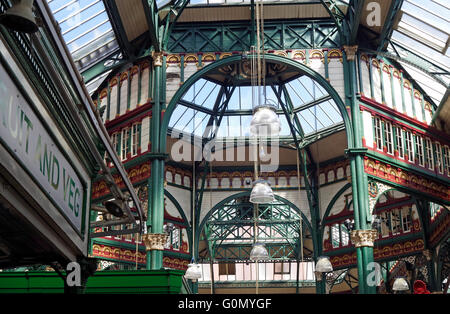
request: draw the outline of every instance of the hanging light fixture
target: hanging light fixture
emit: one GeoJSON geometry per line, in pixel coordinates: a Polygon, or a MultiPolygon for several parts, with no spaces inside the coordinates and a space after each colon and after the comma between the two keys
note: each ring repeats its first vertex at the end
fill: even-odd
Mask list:
{"type": "Polygon", "coordinates": [[[394,282],[393,285],[392,290],[395,291],[407,291],[410,289],[409,286],[409,285],[405,277],[397,277],[394,282]]]}
{"type": "Polygon", "coordinates": [[[192,261],[189,265],[188,263],[188,268],[184,276],[187,279],[189,279],[195,282],[200,278],[201,278],[202,274],[201,269],[199,264],[193,262],[195,261],[193,259],[192,261]]]}
{"type": "Polygon", "coordinates": [[[255,136],[261,136],[265,137],[272,136],[278,136],[281,130],[281,126],[279,118],[276,112],[276,107],[267,102],[265,104],[255,107],[252,118],[250,126],[250,133],[255,136]]]}
{"type": "Polygon", "coordinates": [[[250,254],[250,259],[254,261],[260,261],[269,259],[269,255],[267,250],[264,244],[262,243],[254,243],[250,254]]]}
{"type": "Polygon", "coordinates": [[[333,271],[333,268],[331,263],[328,257],[326,256],[322,256],[318,257],[318,260],[316,264],[315,271],[321,273],[328,273],[333,271]]]}
{"type": "MultiPolygon", "coordinates": [[[[196,220],[195,215],[195,197],[193,197],[192,200],[193,215],[192,220],[192,244],[193,242],[192,251],[192,259],[190,264],[188,264],[188,268],[183,276],[187,279],[189,279],[195,282],[202,276],[202,272],[199,264],[195,262],[195,231],[196,231],[195,224],[196,220]]],[[[196,179],[195,162],[196,158],[193,158],[192,165],[192,179],[193,195],[197,194],[196,193],[196,183],[197,183],[196,179]]]]}
{"type": "Polygon", "coordinates": [[[0,15],[0,23],[6,27],[18,32],[33,33],[38,32],[38,27],[33,11],[33,6],[34,0],[12,0],[12,7],[7,10],[4,14],[0,15]]]}
{"type": "Polygon", "coordinates": [[[256,204],[263,204],[270,203],[275,200],[274,194],[269,184],[266,180],[259,179],[254,182],[253,188],[251,192],[250,198],[250,202],[256,204]]]}
{"type": "Polygon", "coordinates": [[[278,136],[281,130],[281,126],[279,118],[276,112],[277,106],[267,99],[266,88],[266,65],[264,49],[264,28],[263,5],[262,1],[258,0],[255,2],[256,8],[257,41],[256,52],[257,57],[256,64],[253,60],[251,69],[252,71],[252,86],[257,88],[257,96],[254,100],[252,120],[250,126],[250,133],[254,136],[278,136]],[[263,89],[263,95],[261,95],[261,85],[263,89]],[[260,56],[262,51],[262,59],[260,56]],[[255,74],[255,67],[256,71],[256,77],[255,74]]]}

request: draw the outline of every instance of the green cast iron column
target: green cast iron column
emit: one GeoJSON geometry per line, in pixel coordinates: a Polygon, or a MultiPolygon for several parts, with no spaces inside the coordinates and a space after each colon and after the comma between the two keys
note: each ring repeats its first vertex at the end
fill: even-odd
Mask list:
{"type": "MultiPolygon", "coordinates": [[[[163,234],[164,212],[164,197],[163,174],[164,163],[159,156],[160,155],[160,135],[161,113],[161,89],[163,88],[162,79],[162,53],[155,53],[153,57],[154,85],[154,99],[153,97],[154,103],[152,108],[151,133],[151,151],[152,155],[151,174],[151,195],[150,204],[151,214],[147,222],[148,229],[153,234],[163,234]]],[[[159,250],[147,251],[147,269],[155,270],[162,269],[163,251],[159,250]]]]}
{"type": "MultiPolygon", "coordinates": [[[[351,177],[352,191],[353,205],[354,217],[354,225],[355,229],[361,229],[361,224],[359,215],[356,213],[359,213],[359,197],[357,180],[356,161],[354,154],[349,154],[347,151],[347,154],[350,160],[351,177]]],[[[350,68],[349,62],[346,62],[344,58],[343,66],[344,64],[344,70],[346,101],[346,105],[352,108],[351,114],[352,118],[353,125],[353,129],[357,129],[354,117],[353,117],[355,109],[353,110],[356,106],[354,98],[354,92],[352,83],[352,76],[349,70],[350,68]]],[[[365,294],[364,275],[363,254],[361,248],[356,248],[357,261],[357,265],[359,284],[359,293],[365,294]]],[[[354,144],[356,136],[354,136],[353,140],[354,144]]],[[[354,147],[358,147],[358,144],[355,144],[354,147]]]]}
{"type": "MultiPolygon", "coordinates": [[[[347,92],[349,93],[352,121],[353,121],[354,149],[348,152],[352,155],[351,160],[351,168],[356,171],[352,173],[352,187],[356,187],[356,191],[353,191],[353,196],[355,223],[355,230],[366,230],[370,229],[368,215],[368,202],[367,178],[364,169],[363,157],[366,149],[362,148],[362,140],[363,132],[359,106],[356,98],[357,84],[355,59],[356,47],[352,47],[345,47],[346,61],[344,65],[345,72],[348,73],[346,82],[348,86],[347,92]],[[358,206],[355,206],[357,202],[358,206]]],[[[376,292],[376,287],[368,285],[367,280],[369,273],[368,267],[373,261],[373,247],[356,247],[359,283],[359,287],[360,293],[368,294],[372,294],[376,292]]]]}
{"type": "MultiPolygon", "coordinates": [[[[352,175],[351,180],[353,195],[353,200],[354,222],[354,227],[359,230],[361,225],[359,215],[354,213],[359,213],[359,208],[357,191],[358,191],[357,185],[355,177],[356,177],[356,162],[354,156],[350,156],[350,166],[352,175]]],[[[364,269],[363,262],[363,256],[361,248],[356,248],[357,258],[357,262],[358,278],[364,278],[364,274],[363,269],[364,269]]],[[[361,285],[361,280],[359,280],[359,293],[365,293],[365,289],[364,285],[361,285]]]]}

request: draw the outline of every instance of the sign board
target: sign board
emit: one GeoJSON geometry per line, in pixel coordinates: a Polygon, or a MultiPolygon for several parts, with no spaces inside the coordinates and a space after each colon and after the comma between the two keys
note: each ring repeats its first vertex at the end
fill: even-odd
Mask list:
{"type": "Polygon", "coordinates": [[[76,172],[55,141],[40,119],[9,76],[5,68],[0,63],[0,140],[9,148],[11,152],[47,194],[77,231],[81,233],[84,199],[84,188],[76,172]]]}

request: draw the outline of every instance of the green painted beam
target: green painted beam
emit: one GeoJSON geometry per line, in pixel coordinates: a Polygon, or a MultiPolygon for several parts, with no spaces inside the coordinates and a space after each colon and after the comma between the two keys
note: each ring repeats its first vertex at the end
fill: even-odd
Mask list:
{"type": "Polygon", "coordinates": [[[156,10],[157,10],[156,5],[156,0],[142,0],[142,4],[143,6],[148,28],[148,33],[151,40],[151,45],[157,52],[161,51],[161,43],[159,37],[159,19],[156,10]]]}
{"type": "Polygon", "coordinates": [[[388,42],[392,36],[395,19],[401,8],[403,4],[403,0],[392,0],[391,4],[387,13],[384,25],[379,38],[378,41],[378,47],[377,51],[382,51],[386,49],[387,47],[388,42]]]}
{"type": "Polygon", "coordinates": [[[343,44],[348,43],[349,28],[349,22],[347,18],[343,12],[338,6],[344,4],[340,1],[334,0],[320,0],[321,3],[325,9],[326,9],[330,16],[334,21],[338,29],[341,41],[343,44]]]}
{"type": "Polygon", "coordinates": [[[129,62],[126,58],[121,60],[114,57],[109,58],[109,57],[106,58],[99,61],[94,65],[93,66],[83,70],[79,73],[82,75],[85,85],[97,77],[107,72],[108,71],[117,69],[129,62]]]}
{"type": "MultiPolygon", "coordinates": [[[[354,44],[356,43],[358,31],[360,23],[361,16],[364,8],[365,1],[357,0],[351,0],[350,3],[348,11],[350,26],[350,31],[349,44],[353,45],[354,44]]],[[[395,2],[397,1],[392,1],[395,2]]]]}
{"type": "MultiPolygon", "coordinates": [[[[168,45],[167,50],[173,53],[186,52],[190,52],[194,53],[199,52],[234,51],[249,51],[251,46],[252,38],[254,31],[251,23],[235,22],[229,22],[225,23],[203,23],[199,25],[198,23],[179,23],[173,27],[172,31],[168,39],[168,45]]],[[[290,21],[264,21],[264,31],[266,40],[265,47],[266,50],[304,49],[311,49],[319,47],[336,48],[341,46],[336,25],[332,19],[314,20],[306,21],[302,20],[290,21]]]]}

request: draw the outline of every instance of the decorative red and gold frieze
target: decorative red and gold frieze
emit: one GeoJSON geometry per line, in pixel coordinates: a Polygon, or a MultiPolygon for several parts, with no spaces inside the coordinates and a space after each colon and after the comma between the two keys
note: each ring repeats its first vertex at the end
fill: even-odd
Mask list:
{"type": "Polygon", "coordinates": [[[146,256],[145,252],[139,252],[139,251],[122,248],[109,246],[100,244],[94,244],[92,248],[92,252],[91,256],[94,257],[112,259],[117,261],[126,262],[132,262],[140,264],[145,264],[146,260],[146,256]],[[136,256],[137,253],[137,258],[136,256]]]}
{"type": "Polygon", "coordinates": [[[404,187],[428,194],[447,201],[450,201],[450,191],[446,185],[430,180],[418,175],[410,173],[400,168],[395,167],[383,162],[371,158],[365,155],[364,160],[364,169],[366,173],[372,176],[392,182],[392,183],[400,185],[404,187]]]}
{"type": "MultiPolygon", "coordinates": [[[[141,164],[132,168],[128,170],[128,176],[132,184],[145,180],[149,178],[151,173],[150,168],[150,162],[145,163],[141,164]]],[[[105,181],[101,180],[103,181],[94,182],[92,190],[92,199],[97,199],[110,193],[109,189],[105,181]]],[[[121,188],[125,187],[124,186],[122,179],[120,175],[114,174],[113,178],[116,184],[121,188]]]]}
{"type": "MultiPolygon", "coordinates": [[[[417,239],[413,240],[387,245],[380,247],[374,246],[374,259],[375,261],[389,258],[422,252],[425,248],[423,239],[417,239]]],[[[355,252],[335,256],[329,257],[334,269],[335,268],[342,268],[351,266],[356,265],[357,259],[356,254],[356,250],[355,252]]]]}
{"type": "Polygon", "coordinates": [[[168,257],[167,256],[163,258],[163,266],[169,268],[183,270],[187,270],[189,262],[189,260],[185,259],[176,258],[168,257]]]}
{"type": "MultiPolygon", "coordinates": [[[[129,262],[136,263],[136,252],[137,254],[137,263],[142,266],[146,264],[146,253],[144,252],[132,250],[109,246],[108,245],[94,244],[92,252],[91,257],[104,258],[115,261],[120,262],[129,262]]],[[[163,259],[163,267],[181,270],[186,270],[189,263],[189,259],[177,258],[165,256],[163,259]]]]}

